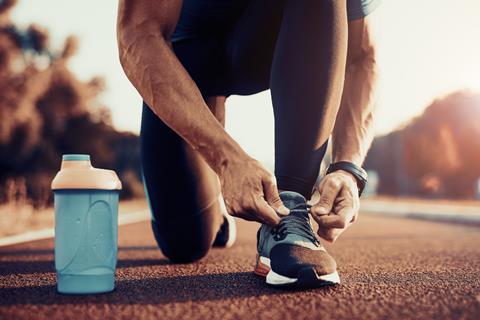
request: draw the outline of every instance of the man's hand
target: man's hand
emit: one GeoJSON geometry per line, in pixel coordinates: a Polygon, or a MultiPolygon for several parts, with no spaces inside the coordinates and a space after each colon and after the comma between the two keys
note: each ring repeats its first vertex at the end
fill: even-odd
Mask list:
{"type": "Polygon", "coordinates": [[[279,215],[288,215],[289,211],[283,204],[278,193],[275,177],[270,173],[257,161],[247,156],[246,159],[236,159],[227,162],[224,168],[219,174],[222,187],[222,191],[227,210],[230,214],[247,220],[251,220],[272,225],[277,225],[280,220],[279,215]]]}
{"type": "Polygon", "coordinates": [[[359,209],[359,200],[358,189],[355,178],[349,173],[343,170],[339,170],[326,175],[321,181],[318,188],[320,198],[318,203],[311,208],[312,215],[319,225],[318,234],[320,237],[328,241],[333,242],[354,222],[357,217],[359,209]]]}

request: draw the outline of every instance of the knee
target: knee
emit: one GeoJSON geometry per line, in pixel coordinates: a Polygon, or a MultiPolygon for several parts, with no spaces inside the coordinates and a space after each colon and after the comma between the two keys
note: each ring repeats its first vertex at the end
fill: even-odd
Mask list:
{"type": "Polygon", "coordinates": [[[201,259],[207,255],[210,246],[204,246],[190,245],[185,246],[179,245],[172,244],[174,245],[168,245],[161,249],[164,255],[171,261],[175,263],[188,263],[197,261],[201,259]]]}
{"type": "Polygon", "coordinates": [[[171,261],[175,263],[189,263],[197,261],[203,258],[208,252],[211,246],[210,240],[204,237],[196,237],[186,233],[174,233],[160,232],[157,224],[152,220],[152,229],[158,245],[163,254],[171,261]]]}

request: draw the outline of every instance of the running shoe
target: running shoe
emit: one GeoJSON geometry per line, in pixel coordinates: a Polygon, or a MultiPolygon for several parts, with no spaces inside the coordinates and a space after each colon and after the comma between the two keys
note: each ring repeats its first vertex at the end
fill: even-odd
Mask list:
{"type": "Polygon", "coordinates": [[[257,245],[258,253],[254,273],[266,277],[266,284],[277,287],[293,287],[306,288],[326,286],[341,283],[336,268],[336,262],[326,251],[314,233],[310,222],[309,211],[310,207],[303,196],[295,192],[286,191],[280,193],[280,197],[286,207],[290,209],[290,214],[282,218],[278,226],[273,227],[263,224],[257,232],[257,245]]]}
{"type": "Polygon", "coordinates": [[[222,196],[220,200],[221,206],[221,210],[223,215],[224,221],[221,226],[217,234],[212,246],[215,247],[221,247],[226,248],[231,247],[234,243],[236,239],[236,224],[234,218],[230,215],[228,213],[225,206],[224,201],[222,196]]]}

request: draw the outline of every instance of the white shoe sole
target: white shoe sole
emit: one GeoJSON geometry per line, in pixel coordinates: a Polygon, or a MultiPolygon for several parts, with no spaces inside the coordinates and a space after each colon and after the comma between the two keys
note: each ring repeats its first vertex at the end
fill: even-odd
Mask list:
{"type": "Polygon", "coordinates": [[[231,247],[235,243],[237,235],[237,231],[235,219],[229,214],[226,208],[225,202],[221,193],[220,195],[219,193],[218,200],[220,204],[220,209],[224,217],[227,221],[228,225],[228,234],[229,236],[227,242],[223,245],[220,247],[227,248],[231,247]]]}
{"type": "MultiPolygon", "coordinates": [[[[292,286],[307,287],[318,287],[330,285],[339,284],[340,282],[340,278],[337,271],[330,274],[324,275],[319,276],[313,267],[308,267],[303,269],[299,271],[297,278],[292,278],[281,275],[273,271],[270,266],[270,259],[265,257],[260,256],[257,265],[260,264],[262,265],[261,269],[266,270],[267,266],[269,270],[266,276],[266,283],[273,286],[286,287],[292,286]]],[[[257,272],[256,273],[261,275],[261,273],[257,272]]]]}
{"type": "Polygon", "coordinates": [[[227,248],[231,247],[235,243],[237,235],[237,231],[235,219],[230,215],[227,212],[227,214],[223,216],[227,219],[228,223],[228,231],[229,236],[228,240],[225,245],[225,248],[227,248]]]}

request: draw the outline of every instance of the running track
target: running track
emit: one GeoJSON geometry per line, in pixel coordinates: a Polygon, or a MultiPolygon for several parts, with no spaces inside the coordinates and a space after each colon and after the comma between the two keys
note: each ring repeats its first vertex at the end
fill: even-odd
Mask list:
{"type": "Polygon", "coordinates": [[[425,319],[480,319],[480,228],[397,218],[364,215],[335,245],[329,247],[330,252],[336,257],[342,281],[341,286],[304,291],[282,291],[270,288],[251,272],[255,254],[255,233],[257,228],[254,223],[239,222],[239,239],[232,249],[215,249],[201,262],[185,265],[171,265],[157,250],[147,222],[143,222],[120,227],[119,258],[117,273],[117,289],[114,293],[92,296],[64,296],[56,293],[53,263],[52,239],[0,248],[0,319],[81,319],[85,318],[116,319],[148,318],[153,319],[425,319]]]}

